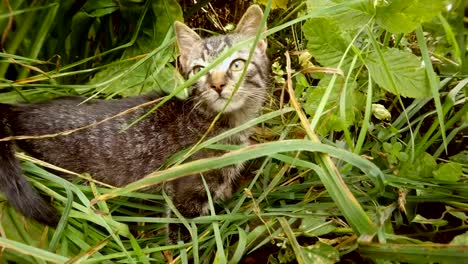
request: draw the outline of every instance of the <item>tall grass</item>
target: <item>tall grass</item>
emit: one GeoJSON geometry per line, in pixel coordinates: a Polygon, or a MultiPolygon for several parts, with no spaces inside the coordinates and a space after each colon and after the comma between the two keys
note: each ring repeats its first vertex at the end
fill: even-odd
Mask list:
{"type": "MultiPolygon", "coordinates": [[[[46,227],[22,217],[5,201],[1,203],[0,240],[2,262],[33,263],[161,263],[170,260],[182,263],[237,263],[255,260],[260,263],[332,263],[344,260],[358,262],[465,262],[468,197],[466,137],[467,120],[466,29],[462,27],[464,6],[461,1],[446,1],[452,8],[429,1],[311,1],[293,1],[284,10],[265,1],[265,13],[269,13],[267,34],[272,65],[272,91],[261,116],[214,138],[207,139],[168,160],[164,168],[122,188],[107,186],[93,180],[91,175],[79,175],[18,152],[18,157],[29,180],[63,215],[57,228],[46,227]],[[164,181],[233,164],[249,160],[244,179],[233,198],[222,205],[210,204],[210,214],[187,220],[179,214],[166,193],[145,193],[144,188],[164,181]],[[246,147],[220,145],[219,140],[244,129],[254,129],[256,144],[246,147]],[[190,230],[192,242],[167,245],[166,226],[170,223],[180,223],[190,230]],[[229,150],[224,156],[183,163],[187,155],[204,147],[229,150]],[[174,219],[163,216],[166,209],[176,211],[174,219]],[[56,175],[73,174],[77,180],[69,181],[56,175]],[[409,19],[404,24],[392,18],[409,19]],[[408,12],[405,18],[397,17],[402,12],[408,12]]],[[[141,2],[85,1],[78,3],[68,1],[31,2],[21,1],[4,1],[0,8],[0,24],[3,50],[0,54],[0,103],[35,102],[65,95],[84,95],[90,98],[116,99],[161,89],[170,95],[157,103],[154,110],[173,96],[186,97],[185,90],[210,68],[183,82],[176,70],[174,39],[171,26],[174,20],[183,18],[184,1],[162,0],[141,2]]],[[[206,16],[222,18],[226,8],[213,2],[207,9],[189,10],[194,16],[185,19],[211,30],[206,16]]],[[[252,40],[225,51],[211,66],[221,61],[243,45],[252,45],[252,40]]]]}

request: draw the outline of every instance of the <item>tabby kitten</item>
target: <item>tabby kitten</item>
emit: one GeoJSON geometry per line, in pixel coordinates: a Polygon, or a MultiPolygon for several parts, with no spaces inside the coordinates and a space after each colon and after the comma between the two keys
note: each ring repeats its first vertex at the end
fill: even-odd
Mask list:
{"type": "MultiPolygon", "coordinates": [[[[122,132],[130,123],[148,111],[153,105],[149,105],[99,124],[70,134],[43,139],[16,140],[15,144],[35,157],[60,167],[80,173],[90,173],[94,179],[116,186],[122,186],[135,181],[156,170],[172,155],[193,145],[205,134],[214,118],[224,107],[232,95],[232,100],[226,108],[210,133],[211,137],[237,126],[257,116],[265,99],[269,77],[269,62],[265,52],[267,45],[265,40],[260,40],[256,45],[252,61],[247,64],[250,47],[239,50],[216,66],[194,83],[190,90],[190,100],[171,99],[137,124],[122,132]],[[240,80],[243,69],[247,68],[245,78],[240,80]],[[239,89],[233,94],[237,82],[241,82],[239,89]]],[[[155,94],[116,100],[92,100],[82,103],[86,99],[81,97],[64,97],[41,103],[12,105],[0,104],[0,139],[7,136],[52,134],[82,127],[98,122],[128,109],[158,99],[155,94]]],[[[179,61],[183,75],[187,78],[200,71],[218,57],[224,50],[241,41],[256,35],[263,15],[260,8],[255,5],[249,8],[241,19],[234,33],[202,39],[199,35],[182,23],[175,22],[175,31],[180,53],[179,61]]],[[[3,140],[0,144],[0,190],[5,193],[11,204],[24,215],[49,225],[56,225],[59,219],[56,210],[46,203],[26,180],[14,155],[14,142],[3,140]]],[[[169,194],[180,213],[186,217],[194,217],[207,213],[207,195],[200,175],[191,175],[164,183],[164,190],[169,194]]],[[[231,196],[233,184],[243,165],[239,164],[202,174],[215,201],[220,201],[231,196]]],[[[226,139],[223,143],[242,145],[249,145],[250,131],[243,131],[226,139]]],[[[169,229],[169,241],[174,242],[181,238],[185,240],[189,239],[187,230],[179,230],[179,225],[171,225],[169,229]]],[[[202,150],[192,155],[191,160],[222,155],[222,151],[202,150]]]]}

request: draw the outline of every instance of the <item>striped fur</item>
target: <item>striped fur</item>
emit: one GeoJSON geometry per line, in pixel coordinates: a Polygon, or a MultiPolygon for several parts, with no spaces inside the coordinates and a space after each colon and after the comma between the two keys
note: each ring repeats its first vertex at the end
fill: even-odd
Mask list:
{"type": "MultiPolygon", "coordinates": [[[[160,168],[169,157],[194,145],[209,128],[215,116],[224,110],[219,121],[212,127],[209,138],[239,125],[257,116],[266,97],[269,74],[269,62],[265,53],[266,41],[262,40],[255,44],[255,50],[251,63],[246,64],[250,48],[242,48],[217,65],[195,82],[191,88],[191,98],[185,101],[174,98],[123,133],[122,129],[154,106],[149,105],[90,128],[66,135],[43,139],[17,140],[15,144],[33,156],[60,167],[80,173],[90,173],[93,178],[114,186],[122,186],[135,181],[160,168]],[[246,74],[244,79],[239,78],[245,68],[246,74]],[[238,90],[234,91],[237,83],[241,84],[238,90]],[[231,96],[231,101],[224,109],[231,96]]],[[[131,108],[156,99],[155,94],[117,100],[91,100],[83,104],[84,97],[66,97],[36,104],[0,105],[0,136],[37,135],[51,134],[78,128],[93,124],[131,108]]],[[[177,42],[179,46],[182,71],[186,77],[192,76],[211,63],[223,52],[241,41],[252,37],[256,34],[263,14],[258,6],[251,6],[243,17],[233,34],[203,39],[191,29],[179,22],[175,23],[177,42]]],[[[0,142],[0,190],[5,193],[13,206],[27,216],[50,225],[57,223],[58,218],[55,210],[45,203],[24,177],[16,159],[12,142],[0,142]]],[[[207,195],[200,175],[190,175],[164,184],[165,191],[169,194],[177,208],[186,217],[194,217],[207,212],[207,195]]],[[[231,197],[233,185],[242,168],[242,163],[202,174],[216,202],[231,197]]],[[[188,232],[177,225],[169,225],[169,240],[172,244],[179,239],[189,240],[188,232]]],[[[230,137],[222,143],[248,145],[251,131],[244,131],[230,137]]],[[[223,155],[222,151],[206,149],[193,154],[191,160],[223,155]]],[[[160,186],[155,186],[153,190],[160,190],[160,186]]]]}

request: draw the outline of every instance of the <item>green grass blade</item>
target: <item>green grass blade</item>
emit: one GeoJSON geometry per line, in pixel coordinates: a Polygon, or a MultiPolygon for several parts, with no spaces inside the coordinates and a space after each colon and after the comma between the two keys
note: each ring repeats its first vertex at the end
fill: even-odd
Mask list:
{"type": "Polygon", "coordinates": [[[368,77],[368,86],[366,98],[366,106],[364,118],[358,138],[358,139],[355,146],[354,153],[358,154],[360,153],[366,137],[370,120],[371,115],[372,103],[372,90],[373,92],[372,79],[370,75],[368,77]]]}
{"type": "MultiPolygon", "coordinates": [[[[217,246],[216,257],[218,263],[225,264],[227,263],[226,255],[225,254],[221,236],[219,228],[219,223],[217,222],[213,222],[212,224],[215,237],[216,245],[217,246]]],[[[216,216],[216,212],[214,206],[213,200],[212,199],[211,192],[206,181],[202,174],[202,179],[205,190],[207,195],[209,208],[211,217],[212,216],[216,216]]]]}
{"type": "Polygon", "coordinates": [[[468,262],[468,255],[465,253],[468,252],[468,246],[459,246],[436,244],[379,244],[373,243],[371,244],[361,244],[359,247],[359,251],[364,255],[377,259],[387,260],[410,263],[464,263],[468,262]]]}
{"type": "Polygon", "coordinates": [[[443,142],[447,152],[447,144],[448,146],[446,135],[446,131],[445,127],[446,127],[444,120],[445,118],[443,109],[440,98],[438,80],[433,68],[425,38],[423,32],[422,28],[421,26],[416,29],[416,34],[417,38],[421,51],[421,55],[423,59],[425,66],[427,77],[429,80],[430,88],[435,104],[438,118],[443,142]]]}
{"type": "Polygon", "coordinates": [[[54,263],[63,263],[67,261],[69,259],[66,257],[62,256],[52,253],[48,251],[44,250],[38,248],[14,241],[1,237],[0,238],[0,246],[4,248],[13,250],[25,255],[31,256],[54,263]]]}
{"type": "Polygon", "coordinates": [[[296,239],[296,237],[291,228],[290,225],[286,219],[282,217],[278,219],[281,226],[289,241],[290,242],[295,254],[297,263],[300,264],[306,264],[306,257],[304,256],[299,244],[296,239]]]}
{"type": "Polygon", "coordinates": [[[66,204],[60,220],[54,233],[49,245],[49,251],[53,252],[56,251],[59,242],[62,238],[64,234],[66,226],[68,221],[68,217],[72,208],[73,200],[73,193],[70,188],[67,188],[67,186],[64,186],[66,191],[67,197],[67,202],[66,204]]]}
{"type": "Polygon", "coordinates": [[[357,155],[347,151],[323,144],[310,142],[309,140],[286,140],[278,142],[274,142],[252,145],[226,154],[220,157],[204,159],[190,162],[161,171],[154,172],[142,179],[126,186],[122,188],[116,189],[95,199],[94,202],[110,199],[130,192],[136,190],[152,186],[167,180],[172,180],[183,176],[207,171],[213,169],[221,168],[230,165],[260,157],[282,152],[297,151],[321,152],[329,154],[352,164],[362,170],[374,181],[378,188],[382,188],[384,177],[380,169],[370,162],[357,155]]]}
{"type": "Polygon", "coordinates": [[[245,230],[238,226],[237,226],[239,238],[238,239],[237,246],[235,252],[234,252],[232,257],[229,261],[229,264],[235,264],[240,263],[246,249],[247,241],[247,234],[245,230]]]}

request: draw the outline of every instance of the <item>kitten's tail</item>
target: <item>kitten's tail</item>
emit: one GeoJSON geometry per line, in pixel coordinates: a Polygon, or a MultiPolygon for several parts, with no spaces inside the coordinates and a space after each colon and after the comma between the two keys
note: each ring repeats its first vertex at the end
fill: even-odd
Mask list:
{"type": "MultiPolygon", "coordinates": [[[[0,191],[4,193],[9,201],[13,206],[15,208],[25,216],[36,220],[39,222],[52,226],[56,226],[59,219],[56,209],[47,204],[24,177],[18,161],[15,157],[14,153],[15,153],[12,141],[0,141],[0,191]]],[[[0,104],[0,139],[9,136],[8,129],[8,118],[12,106],[4,104],[0,104]]]]}

